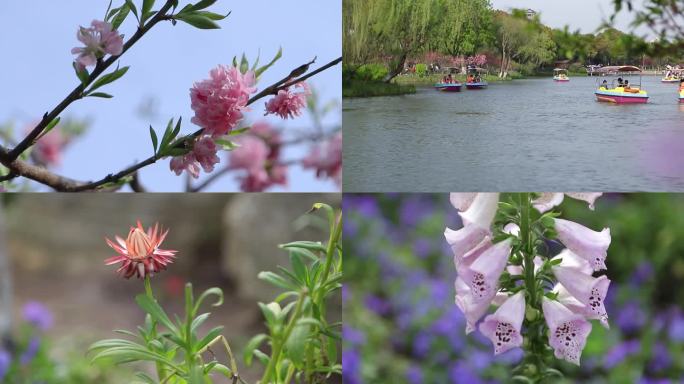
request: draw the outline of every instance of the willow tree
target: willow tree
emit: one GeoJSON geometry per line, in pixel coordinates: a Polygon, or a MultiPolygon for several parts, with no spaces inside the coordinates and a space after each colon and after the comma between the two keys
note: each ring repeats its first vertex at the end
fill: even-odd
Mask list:
{"type": "Polygon", "coordinates": [[[502,11],[498,11],[495,16],[497,43],[498,48],[501,54],[501,65],[499,77],[506,78],[510,69],[512,60],[519,56],[521,48],[529,38],[528,21],[520,17],[510,15],[502,11]]]}
{"type": "Polygon", "coordinates": [[[434,30],[434,37],[430,42],[430,49],[452,56],[470,55],[475,53],[480,48],[485,46],[493,40],[493,12],[489,0],[438,0],[439,21],[434,30]]]}
{"type": "Polygon", "coordinates": [[[350,64],[359,63],[374,57],[391,57],[389,72],[384,80],[388,82],[402,71],[408,56],[419,53],[425,50],[440,16],[435,10],[440,0],[344,0],[343,8],[344,34],[344,50],[345,60],[350,64]]]}

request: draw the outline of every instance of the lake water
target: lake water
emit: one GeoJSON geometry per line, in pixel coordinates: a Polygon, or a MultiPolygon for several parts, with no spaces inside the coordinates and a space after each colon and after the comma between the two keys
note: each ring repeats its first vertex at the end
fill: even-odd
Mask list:
{"type": "MultiPolygon", "coordinates": [[[[344,100],[343,111],[344,141],[344,191],[355,192],[518,191],[684,191],[684,163],[672,167],[672,152],[684,153],[684,106],[677,103],[677,85],[660,83],[660,77],[644,76],[643,88],[649,92],[649,103],[641,105],[617,105],[597,102],[594,95],[596,77],[572,77],[569,83],[555,83],[550,78],[518,80],[491,84],[487,90],[443,93],[428,87],[419,88],[415,95],[344,100]]],[[[628,77],[631,83],[640,81],[638,77],[628,77]]]]}

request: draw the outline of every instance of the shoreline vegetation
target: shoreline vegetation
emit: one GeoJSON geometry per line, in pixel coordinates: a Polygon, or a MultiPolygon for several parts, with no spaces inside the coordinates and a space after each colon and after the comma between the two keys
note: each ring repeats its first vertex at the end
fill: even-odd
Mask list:
{"type": "Polygon", "coordinates": [[[541,22],[540,14],[530,9],[514,9],[509,12],[494,9],[489,0],[465,0],[461,2],[445,0],[344,0],[343,5],[343,54],[344,58],[343,81],[343,98],[399,95],[415,93],[415,86],[432,85],[448,73],[463,83],[465,68],[474,67],[488,71],[487,81],[491,83],[518,79],[551,76],[554,68],[568,69],[570,76],[586,76],[589,65],[634,65],[647,70],[644,74],[655,73],[669,65],[673,66],[684,63],[684,52],[676,37],[647,41],[641,37],[606,25],[591,33],[549,27],[541,22]]]}

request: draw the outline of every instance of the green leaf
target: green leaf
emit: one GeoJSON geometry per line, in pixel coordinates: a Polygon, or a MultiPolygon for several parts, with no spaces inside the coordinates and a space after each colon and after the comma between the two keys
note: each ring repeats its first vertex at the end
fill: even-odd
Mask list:
{"type": "Polygon", "coordinates": [[[139,306],[144,310],[151,315],[152,318],[160,323],[169,329],[172,333],[179,333],[176,327],[168,317],[164,311],[158,303],[154,300],[147,296],[143,294],[138,294],[135,299],[139,306]]]}
{"type": "Polygon", "coordinates": [[[326,248],[323,244],[319,242],[305,241],[297,241],[289,243],[280,245],[280,248],[301,248],[306,249],[312,251],[316,251],[327,252],[326,248]]]}
{"type": "Polygon", "coordinates": [[[243,53],[241,58],[240,67],[239,69],[242,74],[246,73],[249,69],[249,64],[247,59],[244,53],[243,53]]]}
{"type": "Polygon", "coordinates": [[[217,300],[211,305],[214,307],[222,306],[224,298],[223,291],[217,287],[212,288],[208,289],[201,294],[197,300],[193,309],[193,313],[196,313],[203,302],[206,299],[210,296],[213,295],[217,297],[217,300]]]}
{"type": "Polygon", "coordinates": [[[268,366],[270,359],[270,357],[260,350],[259,349],[255,349],[253,353],[256,358],[265,366],[268,366]]]}
{"type": "Polygon", "coordinates": [[[294,328],[285,343],[289,358],[291,359],[296,366],[301,367],[305,356],[305,348],[309,340],[310,328],[308,325],[297,324],[294,328]]]}
{"type": "Polygon", "coordinates": [[[48,133],[60,122],[61,118],[59,117],[57,117],[48,123],[48,124],[37,139],[36,140],[36,141],[48,133]]]}
{"type": "Polygon", "coordinates": [[[112,28],[114,29],[118,29],[122,23],[123,23],[130,12],[130,9],[127,3],[122,6],[119,9],[115,17],[113,18],[112,23],[112,28]]]}
{"type": "Polygon", "coordinates": [[[87,95],[90,97],[109,98],[113,98],[113,95],[107,93],[101,92],[94,92],[96,93],[91,93],[87,95]]]}
{"type": "Polygon", "coordinates": [[[232,141],[224,139],[217,139],[216,138],[215,143],[221,146],[224,150],[229,151],[233,150],[240,147],[240,145],[232,141]]]}
{"type": "Polygon", "coordinates": [[[133,13],[137,20],[140,21],[139,18],[137,8],[133,2],[132,0],[125,0],[126,4],[133,13]]]}
{"type": "Polygon", "coordinates": [[[209,7],[214,4],[218,0],[202,0],[197,3],[191,6],[189,10],[195,11],[204,9],[209,7]]]}
{"type": "Polygon", "coordinates": [[[219,14],[212,12],[202,11],[200,12],[194,12],[194,14],[206,17],[206,18],[217,21],[223,20],[228,17],[231,14],[229,13],[225,15],[219,14]]]}
{"type": "Polygon", "coordinates": [[[115,81],[124,76],[130,67],[128,66],[116,70],[97,79],[86,93],[89,94],[95,90],[103,86],[111,83],[115,81]]]}
{"type": "Polygon", "coordinates": [[[217,326],[211,330],[200,340],[196,346],[195,350],[200,351],[220,335],[223,330],[224,326],[217,326]]]}
{"type": "Polygon", "coordinates": [[[175,16],[175,18],[195,27],[201,29],[220,29],[220,26],[213,21],[209,18],[205,16],[192,13],[183,13],[175,16]]]}
{"type": "Polygon", "coordinates": [[[255,336],[251,338],[245,347],[243,353],[243,358],[247,366],[250,366],[253,360],[254,352],[264,341],[268,340],[269,336],[263,333],[255,336]]]}
{"type": "Polygon", "coordinates": [[[191,326],[191,332],[196,332],[197,328],[203,323],[207,320],[210,315],[210,313],[205,313],[198,316],[192,321],[191,326]]]}
{"type": "Polygon", "coordinates": [[[149,15],[151,10],[154,6],[155,0],[143,0],[143,3],[141,13],[142,20],[143,22],[151,15],[149,15]]]}
{"type": "Polygon", "coordinates": [[[238,129],[234,129],[228,133],[228,136],[233,136],[241,134],[246,132],[250,130],[252,128],[250,127],[245,127],[238,129]]]}
{"type": "Polygon", "coordinates": [[[72,64],[73,67],[77,76],[81,82],[82,86],[86,84],[89,78],[89,74],[87,69],[85,67],[81,70],[79,70],[77,65],[75,61],[72,64]]]}
{"type": "Polygon", "coordinates": [[[256,70],[255,75],[258,79],[262,73],[268,69],[279,60],[282,56],[282,47],[281,47],[274,58],[267,64],[261,67],[256,70]]]}
{"type": "Polygon", "coordinates": [[[307,282],[308,273],[307,269],[302,260],[300,255],[290,252],[290,259],[295,276],[302,282],[307,282]]]}
{"type": "Polygon", "coordinates": [[[297,290],[298,287],[284,279],[284,278],[272,272],[265,272],[263,271],[258,274],[258,278],[265,281],[282,288],[290,290],[297,290]]]}
{"type": "Polygon", "coordinates": [[[158,139],[156,133],[150,124],[149,129],[155,155],[157,153],[158,143],[158,139]]]}

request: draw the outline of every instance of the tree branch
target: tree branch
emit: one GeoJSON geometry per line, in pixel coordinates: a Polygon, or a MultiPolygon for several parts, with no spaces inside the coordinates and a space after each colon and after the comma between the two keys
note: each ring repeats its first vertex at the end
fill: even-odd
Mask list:
{"type": "Polygon", "coordinates": [[[138,29],[132,37],[125,43],[121,54],[116,56],[111,56],[106,60],[102,61],[98,61],[93,71],[89,76],[85,84],[81,83],[64,99],[50,112],[45,114],[42,119],[34,129],[16,146],[7,154],[3,154],[0,160],[4,163],[14,161],[27,149],[34,144],[34,140],[43,132],[50,122],[56,118],[73,102],[83,97],[83,91],[130,48],[147,32],[156,24],[161,21],[168,19],[166,13],[172,6],[173,1],[168,0],[155,16],[143,27],[138,29]]]}

